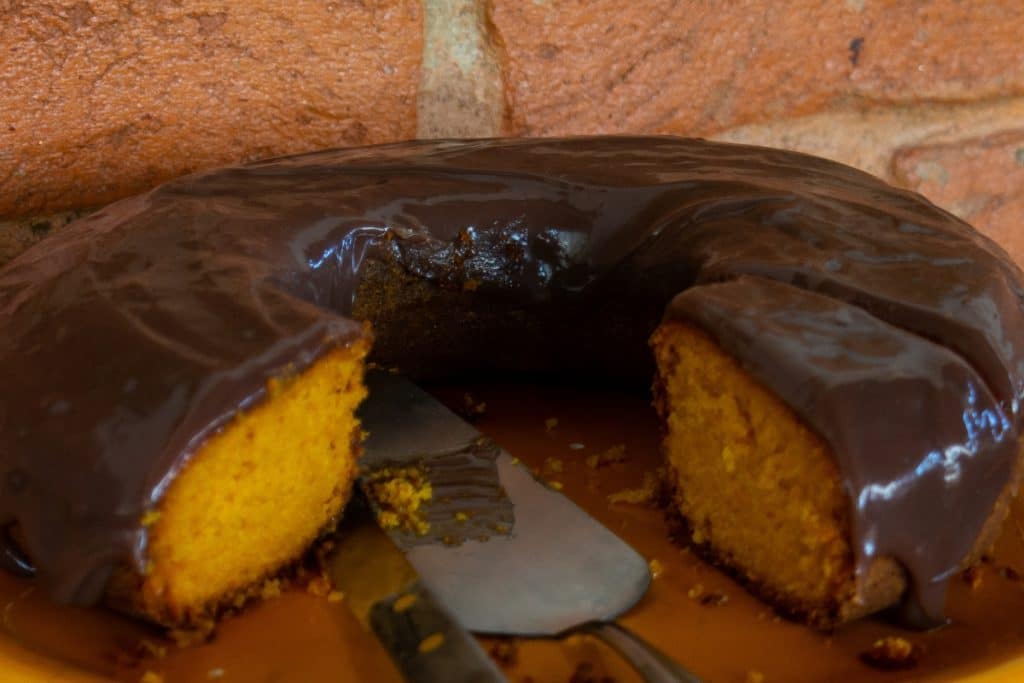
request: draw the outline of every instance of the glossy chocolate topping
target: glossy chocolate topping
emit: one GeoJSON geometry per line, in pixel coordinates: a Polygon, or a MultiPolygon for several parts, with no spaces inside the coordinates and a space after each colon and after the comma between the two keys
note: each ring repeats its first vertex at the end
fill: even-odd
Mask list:
{"type": "Polygon", "coordinates": [[[733,281],[690,289],[674,298],[665,316],[693,321],[784,401],[833,447],[847,494],[854,505],[853,536],[859,541],[858,570],[865,573],[872,558],[890,556],[898,558],[913,578],[914,603],[925,611],[917,620],[936,622],[941,619],[948,579],[960,569],[960,561],[973,551],[977,535],[993,512],[993,498],[978,492],[999,492],[1014,475],[1017,429],[972,368],[954,352],[912,333],[906,332],[844,302],[771,280],[742,275],[733,281]]]}
{"type": "Polygon", "coordinates": [[[365,334],[351,316],[372,319],[379,332],[381,361],[403,363],[430,358],[434,373],[490,366],[541,368],[575,365],[605,374],[609,357],[626,369],[649,363],[644,341],[672,297],[686,290],[669,311],[698,320],[832,445],[850,494],[858,559],[889,553],[904,564],[928,613],[938,614],[945,580],[970,549],[1014,470],[1024,369],[1021,273],[996,245],[927,201],[844,166],[793,153],[672,138],[576,138],[572,139],[410,143],[311,154],[193,175],[106,208],[31,249],[0,271],[0,369],[5,391],[0,407],[0,521],[17,521],[41,578],[60,600],[95,601],[113,566],[127,562],[143,567],[146,535],[138,523],[201,442],[238,410],[261,398],[267,378],[306,366],[331,347],[349,343],[365,334]],[[444,295],[420,304],[402,297],[420,279],[444,295]]]}

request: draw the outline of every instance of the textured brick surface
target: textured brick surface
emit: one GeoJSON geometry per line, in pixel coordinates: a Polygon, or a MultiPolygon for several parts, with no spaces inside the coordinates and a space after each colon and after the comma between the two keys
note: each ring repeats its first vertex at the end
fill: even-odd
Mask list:
{"type": "Polygon", "coordinates": [[[424,0],[424,50],[423,71],[418,100],[418,136],[425,138],[452,137],[488,137],[501,135],[505,110],[499,49],[493,42],[493,32],[488,30],[486,11],[483,0],[424,0]]]}
{"type": "Polygon", "coordinates": [[[897,181],[924,194],[937,203],[970,222],[1001,244],[1019,263],[1024,264],[1024,126],[1019,130],[957,143],[917,147],[899,151],[893,160],[897,181]]]}
{"type": "Polygon", "coordinates": [[[864,110],[827,110],[816,114],[794,118],[783,118],[732,128],[709,137],[719,140],[792,149],[832,159],[857,167],[891,182],[897,180],[893,174],[892,160],[896,150],[928,144],[944,144],[976,137],[983,137],[1019,127],[1024,120],[1024,97],[1011,98],[994,98],[962,104],[925,102],[898,106],[879,106],[864,110]]]}
{"type": "Polygon", "coordinates": [[[409,138],[613,132],[686,134],[794,149],[833,158],[915,189],[991,234],[1024,264],[1024,223],[1018,142],[1024,122],[1024,3],[999,0],[734,0],[527,0],[298,0],[294,2],[207,0],[0,0],[0,263],[66,222],[66,210],[98,205],[201,167],[311,149],[409,138]]]}
{"type": "Polygon", "coordinates": [[[416,94],[420,74],[422,30],[420,3],[416,0],[315,1],[146,0],[138,1],[0,0],[0,216],[25,215],[105,202],[151,186],[160,181],[202,167],[324,147],[375,142],[414,137],[416,94]]]}
{"type": "Polygon", "coordinates": [[[706,135],[740,124],[809,114],[831,107],[857,107],[929,100],[959,101],[1024,93],[1023,3],[998,1],[906,0],[738,0],[734,2],[651,0],[579,0],[547,1],[493,0],[492,18],[506,51],[506,83],[514,132],[524,134],[647,132],[706,135]]]}
{"type": "Polygon", "coordinates": [[[43,216],[35,216],[12,220],[0,220],[0,267],[31,246],[53,232],[64,227],[84,213],[77,211],[65,211],[54,214],[43,216]]]}
{"type": "Polygon", "coordinates": [[[920,192],[939,205],[958,214],[1003,245],[1024,267],[1024,215],[1010,210],[1019,206],[1024,192],[1024,179],[1009,161],[1016,156],[1016,131],[1024,121],[1024,98],[995,98],[969,104],[945,104],[925,103],[895,107],[878,107],[865,111],[829,111],[794,119],[781,119],[730,129],[714,136],[722,140],[787,148],[839,160],[920,192]],[[921,176],[914,171],[918,159],[941,164],[944,173],[929,176],[927,163],[921,176]]]}

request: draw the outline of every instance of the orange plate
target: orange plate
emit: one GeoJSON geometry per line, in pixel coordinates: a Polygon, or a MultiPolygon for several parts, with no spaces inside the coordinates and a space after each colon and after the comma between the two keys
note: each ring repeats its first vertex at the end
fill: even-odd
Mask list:
{"type": "MultiPolygon", "coordinates": [[[[632,544],[660,569],[651,591],[622,621],[709,681],[934,681],[1007,682],[1024,680],[1024,583],[1010,567],[1024,570],[1024,509],[1017,505],[990,563],[980,568],[980,585],[954,581],[948,608],[954,624],[931,634],[906,631],[876,619],[863,620],[828,636],[779,619],[726,576],[670,541],[663,511],[648,505],[608,503],[608,494],[641,485],[644,474],[658,467],[658,426],[644,396],[546,385],[436,386],[437,394],[451,405],[462,407],[467,393],[488,407],[478,426],[547,479],[563,484],[564,492],[632,544]],[[880,673],[861,662],[859,655],[882,636],[903,636],[920,651],[916,667],[902,671],[880,673]],[[595,468],[587,464],[587,457],[624,443],[626,462],[595,468]]],[[[0,670],[3,681],[139,681],[150,671],[152,681],[398,681],[396,674],[377,643],[361,629],[342,606],[296,588],[224,620],[211,642],[181,648],[150,627],[100,610],[63,608],[52,605],[30,582],[0,575],[0,596],[5,604],[0,642],[0,670]]],[[[611,678],[620,683],[639,680],[616,655],[589,638],[577,637],[564,641],[484,641],[484,645],[501,658],[510,681],[541,683],[611,678]]]]}

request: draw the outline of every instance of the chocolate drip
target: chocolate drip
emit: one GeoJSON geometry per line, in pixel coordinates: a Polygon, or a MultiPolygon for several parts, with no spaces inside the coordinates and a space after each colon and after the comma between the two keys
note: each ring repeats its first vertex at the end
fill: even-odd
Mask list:
{"type": "Polygon", "coordinates": [[[57,598],[87,603],[99,598],[105,578],[118,563],[143,567],[146,538],[139,522],[202,441],[239,410],[261,399],[268,377],[304,368],[333,346],[349,344],[364,334],[353,316],[373,319],[379,337],[378,360],[447,373],[490,367],[628,369],[640,380],[649,362],[645,341],[670,299],[690,287],[669,312],[692,316],[833,445],[853,505],[854,544],[862,563],[883,552],[906,565],[922,605],[934,617],[949,573],[963,559],[1014,471],[1024,373],[1021,273],[995,244],[921,198],[838,164],[789,152],[670,138],[575,138],[571,139],[409,143],[316,153],[192,175],[107,208],[40,244],[0,270],[0,363],[5,393],[0,405],[0,522],[17,521],[42,580],[57,598]]]}

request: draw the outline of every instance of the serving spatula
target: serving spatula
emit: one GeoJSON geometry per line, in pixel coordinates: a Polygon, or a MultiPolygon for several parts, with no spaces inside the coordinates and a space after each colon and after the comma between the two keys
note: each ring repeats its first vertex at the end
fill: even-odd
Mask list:
{"type": "Polygon", "coordinates": [[[326,569],[334,586],[344,593],[344,604],[365,629],[376,636],[408,683],[433,683],[440,681],[455,683],[505,683],[506,679],[476,641],[422,583],[415,570],[392,540],[378,526],[362,493],[358,491],[347,508],[342,524],[333,537],[335,549],[326,559],[326,569]]]}
{"type": "Polygon", "coordinates": [[[389,533],[435,596],[465,628],[476,633],[530,637],[560,637],[580,631],[597,636],[619,651],[648,681],[696,683],[698,678],[614,621],[643,597],[651,581],[648,563],[628,545],[561,494],[538,481],[510,455],[416,385],[396,375],[378,371],[368,375],[369,396],[359,414],[368,433],[362,467],[369,471],[417,466],[432,486],[433,494],[423,511],[424,528],[417,530],[391,529],[389,533]]]}

